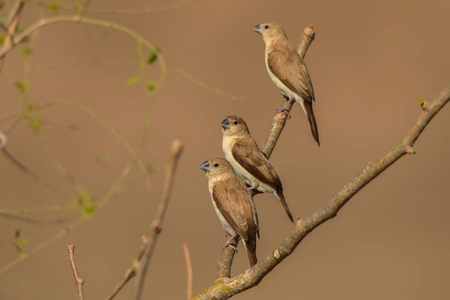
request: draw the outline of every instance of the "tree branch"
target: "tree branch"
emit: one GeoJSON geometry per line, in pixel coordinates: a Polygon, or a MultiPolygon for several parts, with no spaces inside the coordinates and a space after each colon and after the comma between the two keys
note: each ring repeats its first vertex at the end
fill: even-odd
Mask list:
{"type": "MultiPolygon", "coordinates": [[[[339,191],[335,197],[329,201],[326,205],[319,209],[309,216],[297,221],[294,228],[289,235],[279,246],[264,257],[252,268],[248,269],[243,273],[231,279],[229,277],[231,266],[232,258],[228,252],[223,252],[219,265],[229,262],[229,267],[228,272],[219,272],[223,277],[217,279],[214,284],[192,299],[227,299],[239,293],[257,285],[264,277],[282,261],[291,254],[302,240],[319,225],[336,216],[338,211],[361,189],[401,157],[406,154],[411,154],[415,153],[412,147],[426,126],[437,113],[450,99],[450,86],[447,86],[437,97],[431,104],[421,102],[422,112],[418,119],[405,137],[396,147],[391,150],[376,163],[369,163],[365,169],[339,191]]],[[[287,119],[286,114],[280,113],[274,117],[268,139],[262,149],[269,158],[287,119]]],[[[303,49],[307,49],[310,43],[304,43],[302,39],[298,52],[304,54],[303,49]]],[[[306,29],[303,38],[306,34],[312,27],[306,29]]]]}
{"type": "Polygon", "coordinates": [[[192,296],[192,290],[193,274],[192,265],[189,250],[187,243],[183,242],[183,249],[185,257],[187,272],[187,299],[190,299],[192,296]]]}
{"type": "Polygon", "coordinates": [[[73,243],[71,242],[69,242],[67,248],[68,246],[69,257],[69,261],[70,261],[74,276],[76,285],[77,287],[79,299],[82,300],[84,299],[83,292],[83,288],[84,280],[79,277],[75,262],[74,255],[74,249],[75,247],[73,243]]]}
{"type": "Polygon", "coordinates": [[[172,142],[171,155],[167,163],[166,170],[166,174],[163,189],[162,197],[155,216],[150,226],[151,234],[150,240],[145,236],[142,237],[143,243],[139,256],[126,272],[123,279],[107,297],[106,299],[111,299],[117,295],[117,294],[128,281],[135,276],[137,276],[138,280],[136,295],[136,299],[141,299],[146,275],[151,258],[156,247],[157,241],[162,228],[162,226],[167,209],[173,185],[178,162],[183,150],[183,144],[181,140],[177,139],[172,142]]]}
{"type": "Polygon", "coordinates": [[[152,256],[156,246],[159,235],[162,229],[162,227],[169,201],[173,185],[177,164],[183,149],[183,144],[181,140],[177,139],[172,142],[171,156],[167,164],[166,175],[163,188],[163,196],[159,204],[156,215],[151,225],[151,236],[149,244],[144,254],[143,261],[141,265],[142,269],[139,269],[137,275],[139,284],[138,284],[136,300],[140,300],[142,296],[145,279],[152,256]]]}

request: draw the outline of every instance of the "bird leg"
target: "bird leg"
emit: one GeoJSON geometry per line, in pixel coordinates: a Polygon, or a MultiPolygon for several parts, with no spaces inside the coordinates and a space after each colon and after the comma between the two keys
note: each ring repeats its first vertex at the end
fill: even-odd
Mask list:
{"type": "Polygon", "coordinates": [[[285,95],[283,95],[286,101],[286,103],[281,107],[276,109],[276,113],[285,112],[287,114],[287,118],[290,119],[291,117],[291,116],[290,112],[286,110],[286,106],[295,100],[293,98],[289,99],[289,97],[285,95]]]}
{"type": "Polygon", "coordinates": [[[257,187],[253,186],[252,186],[248,187],[248,189],[249,191],[254,189],[257,187]]]}
{"type": "Polygon", "coordinates": [[[238,252],[236,247],[232,245],[231,244],[231,243],[237,235],[237,233],[235,233],[231,236],[232,237],[225,242],[227,243],[222,244],[221,247],[221,251],[222,251],[227,247],[229,247],[233,249],[236,253],[238,252]]]}

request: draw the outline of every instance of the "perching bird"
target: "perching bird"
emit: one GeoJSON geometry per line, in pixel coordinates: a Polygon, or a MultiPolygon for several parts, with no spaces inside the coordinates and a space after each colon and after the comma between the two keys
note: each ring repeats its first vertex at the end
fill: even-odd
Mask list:
{"type": "Polygon", "coordinates": [[[253,138],[250,134],[247,126],[244,120],[237,116],[229,116],[221,122],[223,134],[222,147],[226,158],[233,167],[237,175],[244,179],[246,183],[250,186],[249,190],[256,189],[261,192],[265,192],[273,194],[282,204],[291,221],[294,222],[292,215],[284,197],[282,184],[278,175],[266,157],[262,152],[253,138]]]}
{"type": "Polygon", "coordinates": [[[246,186],[244,181],[236,175],[232,167],[228,161],[222,158],[214,158],[201,164],[200,168],[203,169],[208,180],[208,185],[211,198],[215,211],[224,229],[232,236],[226,243],[222,245],[222,251],[225,247],[230,246],[231,241],[238,235],[243,242],[243,244],[247,251],[250,267],[252,267],[257,263],[256,248],[256,234],[259,239],[259,227],[257,213],[252,197],[246,186]]]}
{"type": "MultiPolygon", "coordinates": [[[[318,128],[313,111],[312,103],[315,99],[312,83],[306,66],[303,60],[294,48],[290,43],[282,27],[274,22],[267,23],[262,23],[254,27],[253,30],[262,35],[264,41],[266,46],[265,51],[265,59],[266,67],[270,77],[286,99],[290,102],[294,100],[299,103],[307,117],[310,124],[312,135],[320,147],[318,128]]],[[[281,111],[285,109],[287,102],[284,106],[276,111],[281,111]]]]}

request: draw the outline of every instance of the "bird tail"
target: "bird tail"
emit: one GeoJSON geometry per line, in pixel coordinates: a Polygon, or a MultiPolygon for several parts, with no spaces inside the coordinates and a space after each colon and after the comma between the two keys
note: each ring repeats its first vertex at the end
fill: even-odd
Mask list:
{"type": "Polygon", "coordinates": [[[244,241],[244,245],[245,244],[250,265],[250,267],[252,267],[257,263],[256,248],[256,236],[255,239],[253,239],[248,241],[244,241]]]}
{"type": "Polygon", "coordinates": [[[318,129],[314,114],[313,112],[312,103],[307,101],[304,101],[304,106],[305,112],[309,121],[312,135],[319,146],[320,146],[318,129]]]}
{"type": "Polygon", "coordinates": [[[279,199],[283,206],[290,220],[294,223],[294,220],[288,205],[286,201],[285,200],[284,195],[282,190],[278,190],[280,191],[277,191],[277,195],[276,195],[278,199],[279,199]]]}

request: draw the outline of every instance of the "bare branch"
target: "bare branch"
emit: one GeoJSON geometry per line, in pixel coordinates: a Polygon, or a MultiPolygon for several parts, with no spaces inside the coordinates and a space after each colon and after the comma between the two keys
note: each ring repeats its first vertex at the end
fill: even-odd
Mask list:
{"type": "Polygon", "coordinates": [[[193,274],[192,267],[189,250],[187,243],[183,242],[183,247],[185,258],[187,270],[187,299],[190,299],[192,296],[192,288],[193,274]]]}
{"type": "Polygon", "coordinates": [[[162,198],[159,204],[155,217],[150,225],[151,235],[150,239],[143,235],[142,240],[143,244],[138,257],[126,272],[123,279],[107,297],[108,300],[114,298],[117,294],[128,281],[136,275],[138,279],[137,292],[137,299],[141,299],[145,278],[151,258],[157,243],[158,237],[162,229],[162,226],[169,201],[172,189],[178,162],[183,150],[183,144],[181,140],[177,139],[172,142],[171,155],[167,163],[165,180],[164,182],[162,198]]]}
{"type": "Polygon", "coordinates": [[[70,261],[74,276],[76,285],[77,286],[79,299],[82,300],[84,299],[83,292],[83,288],[84,280],[79,277],[75,262],[74,255],[74,249],[75,247],[73,243],[71,242],[69,242],[67,248],[68,246],[69,257],[69,261],[70,261]]]}
{"type": "Polygon", "coordinates": [[[149,242],[148,238],[144,235],[141,236],[142,242],[142,246],[139,254],[138,257],[127,270],[123,278],[110,294],[108,295],[106,299],[109,300],[114,298],[126,284],[128,281],[136,275],[136,271],[144,254],[149,242]]]}
{"type": "Polygon", "coordinates": [[[172,142],[171,156],[166,167],[166,176],[163,188],[163,195],[158,207],[156,215],[151,225],[151,236],[149,244],[145,252],[139,269],[137,273],[138,281],[137,293],[136,300],[141,300],[142,296],[145,279],[152,256],[155,249],[160,232],[161,232],[171,193],[178,161],[181,155],[183,148],[183,144],[181,140],[177,139],[172,142]]]}

